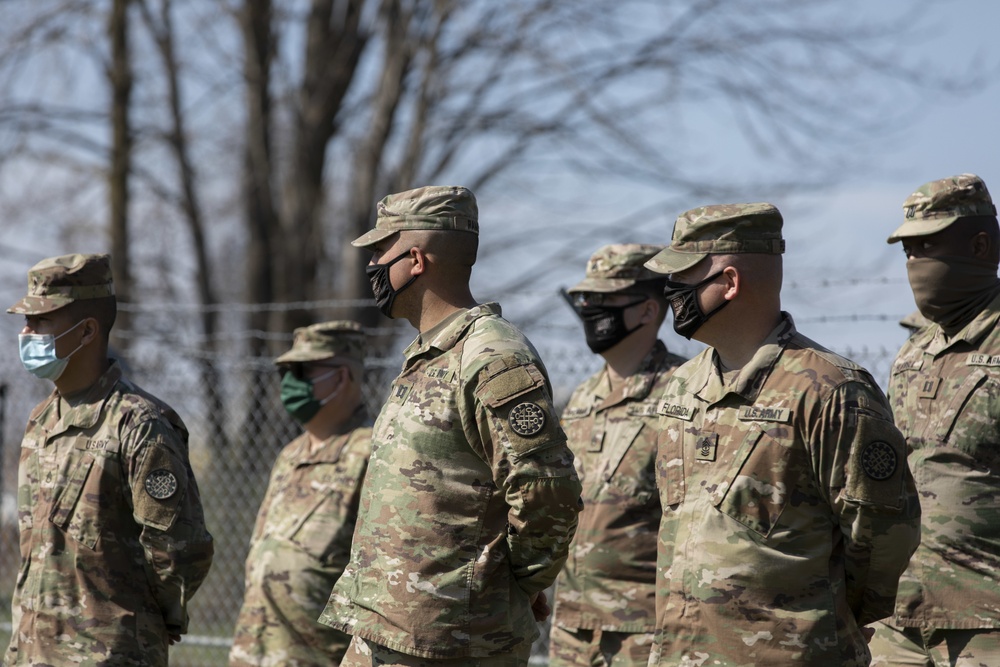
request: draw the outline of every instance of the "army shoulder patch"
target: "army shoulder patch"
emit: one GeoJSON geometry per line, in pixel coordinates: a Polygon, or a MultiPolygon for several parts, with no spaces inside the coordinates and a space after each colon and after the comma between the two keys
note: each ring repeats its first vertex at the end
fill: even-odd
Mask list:
{"type": "Polygon", "coordinates": [[[898,464],[898,457],[893,447],[886,442],[879,440],[874,440],[865,445],[861,452],[861,466],[867,476],[875,480],[881,481],[890,478],[894,473],[898,464]]]}
{"type": "Polygon", "coordinates": [[[847,499],[900,510],[903,500],[903,489],[902,484],[906,447],[904,438],[895,426],[888,420],[858,412],[857,417],[857,427],[851,450],[844,493],[847,499]]]}
{"type": "Polygon", "coordinates": [[[523,402],[512,408],[508,416],[508,421],[513,431],[517,434],[523,437],[531,437],[540,433],[544,428],[546,417],[545,412],[537,403],[531,402],[523,402]]]}
{"type": "Polygon", "coordinates": [[[166,500],[172,497],[176,492],[178,488],[178,483],[174,474],[170,471],[166,469],[158,469],[149,473],[144,480],[144,486],[145,490],[149,496],[157,500],[166,500]]]}

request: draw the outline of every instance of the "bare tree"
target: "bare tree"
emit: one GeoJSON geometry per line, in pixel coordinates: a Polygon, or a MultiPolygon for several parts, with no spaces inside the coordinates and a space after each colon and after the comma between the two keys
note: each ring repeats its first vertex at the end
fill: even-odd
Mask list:
{"type": "MultiPolygon", "coordinates": [[[[111,127],[112,133],[109,178],[111,261],[118,299],[128,302],[131,295],[131,278],[129,266],[130,247],[128,221],[129,187],[131,154],[130,101],[132,86],[131,63],[128,44],[129,30],[128,12],[130,0],[113,0],[109,20],[109,33],[111,48],[111,56],[107,73],[111,90],[111,127]]],[[[120,326],[127,330],[129,326],[129,312],[122,311],[120,326]]],[[[128,339],[117,340],[117,347],[124,353],[128,339]]]]}
{"type": "Polygon", "coordinates": [[[199,360],[201,380],[207,405],[208,439],[223,449],[228,441],[225,426],[225,407],[220,394],[221,378],[213,360],[216,351],[217,313],[215,307],[218,303],[212,278],[211,265],[205,235],[203,210],[199,193],[196,187],[197,175],[191,154],[180,82],[181,74],[176,52],[176,41],[171,0],[161,0],[158,13],[154,14],[150,0],[137,0],[145,26],[151,35],[162,62],[170,121],[169,128],[165,133],[165,139],[176,162],[180,191],[177,203],[190,231],[192,247],[196,264],[196,292],[202,308],[200,314],[204,353],[199,360]]]}

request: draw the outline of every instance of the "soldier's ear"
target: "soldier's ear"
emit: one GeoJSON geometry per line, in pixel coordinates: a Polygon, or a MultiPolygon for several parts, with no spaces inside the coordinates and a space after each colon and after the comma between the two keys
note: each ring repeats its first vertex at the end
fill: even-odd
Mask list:
{"type": "Polygon", "coordinates": [[[984,230],[975,234],[972,238],[972,248],[973,256],[977,259],[985,260],[989,261],[995,254],[996,249],[992,248],[992,243],[989,235],[984,230]]]}
{"type": "Polygon", "coordinates": [[[100,336],[100,325],[97,319],[93,317],[89,317],[84,319],[81,325],[82,334],[80,342],[81,345],[89,344],[100,336]]]}
{"type": "Polygon", "coordinates": [[[428,255],[420,248],[415,246],[410,249],[410,256],[412,263],[410,273],[410,275],[416,276],[423,274],[427,267],[428,259],[428,255]]]}
{"type": "Polygon", "coordinates": [[[640,314],[640,324],[644,325],[648,323],[657,321],[661,306],[657,300],[652,298],[648,298],[642,305],[642,310],[640,314]]]}
{"type": "Polygon", "coordinates": [[[728,266],[723,269],[723,274],[721,277],[726,283],[726,291],[724,295],[725,299],[730,300],[734,299],[739,293],[741,286],[741,276],[738,270],[732,266],[728,266]]]}

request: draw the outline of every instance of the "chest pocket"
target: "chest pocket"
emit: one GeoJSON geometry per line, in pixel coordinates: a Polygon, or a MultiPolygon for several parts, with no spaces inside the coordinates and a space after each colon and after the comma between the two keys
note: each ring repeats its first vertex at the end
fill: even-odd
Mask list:
{"type": "Polygon", "coordinates": [[[652,436],[641,420],[634,419],[611,431],[613,435],[601,474],[603,482],[617,491],[621,498],[622,503],[628,506],[643,506],[650,502],[656,492],[656,481],[654,472],[649,464],[655,453],[655,442],[648,441],[652,436]]]}
{"type": "Polygon", "coordinates": [[[325,564],[338,560],[342,560],[349,554],[353,523],[348,517],[355,509],[346,506],[346,501],[352,497],[356,490],[357,480],[338,468],[335,472],[339,474],[321,482],[314,482],[315,500],[298,518],[289,529],[287,538],[319,561],[325,564]]]}
{"type": "Polygon", "coordinates": [[[684,462],[682,444],[678,434],[671,434],[670,429],[679,428],[682,423],[676,420],[661,419],[661,428],[657,434],[656,475],[656,484],[660,499],[661,505],[665,508],[678,505],[684,501],[685,495],[685,485],[684,462]]]}
{"type": "Polygon", "coordinates": [[[789,461],[789,448],[763,431],[758,425],[754,424],[744,437],[727,472],[727,479],[718,485],[711,496],[711,503],[719,510],[761,536],[767,537],[778,522],[788,501],[789,491],[786,480],[791,479],[789,461]]]}
{"type": "Polygon", "coordinates": [[[938,414],[938,418],[930,420],[926,436],[941,444],[947,444],[973,457],[976,463],[986,468],[995,469],[1000,468],[1000,402],[1000,379],[981,369],[977,369],[964,377],[959,386],[946,392],[951,395],[943,410],[938,414]]]}
{"type": "Polygon", "coordinates": [[[110,506],[119,504],[123,495],[121,487],[117,456],[111,452],[99,450],[87,451],[88,439],[82,439],[75,447],[61,488],[54,497],[49,520],[76,541],[90,549],[94,549],[105,528],[105,519],[110,506]]]}

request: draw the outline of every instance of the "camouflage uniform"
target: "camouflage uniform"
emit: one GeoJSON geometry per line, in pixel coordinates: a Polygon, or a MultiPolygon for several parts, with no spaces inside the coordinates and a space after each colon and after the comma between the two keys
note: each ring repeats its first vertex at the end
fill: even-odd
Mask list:
{"type": "Polygon", "coordinates": [[[324,623],[399,652],[430,658],[487,657],[516,651],[539,635],[528,599],[551,584],[565,559],[579,509],[580,486],[563,433],[553,416],[547,375],[532,345],[501,316],[497,303],[459,311],[416,339],[404,352],[406,361],[374,426],[372,455],[364,485],[350,562],[320,620],[324,623]]]}
{"type": "MultiPolygon", "coordinates": [[[[314,447],[308,431],[292,441],[280,453],[272,469],[269,485],[260,507],[246,562],[246,585],[243,604],[237,620],[229,663],[233,667],[276,665],[287,667],[339,665],[351,637],[317,622],[331,590],[347,564],[359,504],[360,490],[371,448],[371,423],[362,405],[337,434],[314,447]]],[[[351,322],[326,322],[296,329],[293,348],[275,360],[279,367],[297,363],[328,362],[342,357],[363,363],[366,343],[359,325],[351,322]]]]}
{"type": "MultiPolygon", "coordinates": [[[[537,630],[531,599],[551,584],[565,560],[580,509],[580,485],[563,432],[553,415],[549,379],[536,351],[524,335],[500,316],[500,307],[493,303],[457,309],[420,334],[404,352],[405,361],[375,424],[369,470],[364,483],[350,563],[334,589],[320,621],[356,636],[344,664],[382,664],[390,651],[429,661],[437,660],[487,665],[525,664],[537,630]]],[[[404,231],[428,230],[451,242],[462,263],[475,263],[475,246],[465,234],[478,234],[478,209],[472,192],[459,186],[430,186],[388,196],[379,201],[376,227],[352,242],[356,247],[371,248],[404,231]]],[[[414,276],[400,289],[393,286],[387,268],[399,258],[366,267],[380,311],[391,313],[394,296],[420,276],[414,276]]]]}
{"type": "MultiPolygon", "coordinates": [[[[718,353],[710,347],[674,372],[663,395],[657,461],[658,488],[664,512],[659,533],[657,616],[659,628],[649,665],[680,665],[858,667],[868,665],[869,653],[860,628],[890,614],[897,581],[919,539],[919,506],[900,433],[893,425],[886,400],[867,371],[798,334],[790,316],[782,313],[780,322],[747,363],[727,380],[720,374],[718,353]]],[[[760,247],[782,223],[774,207],[742,206],[709,208],[677,218],[674,241],[683,236],[701,253],[769,252],[760,247]],[[713,248],[711,237],[692,241],[699,233],[725,236],[725,243],[713,248]]],[[[646,266],[671,272],[691,258],[674,258],[667,250],[646,266]]],[[[781,252],[782,245],[771,242],[772,253],[781,252]]]]}
{"type": "MultiPolygon", "coordinates": [[[[609,643],[614,645],[618,665],[631,653],[636,654],[627,663],[645,665],[655,627],[655,594],[657,534],[661,512],[655,476],[657,405],[671,371],[685,360],[668,352],[662,341],[656,341],[634,374],[613,392],[607,366],[576,388],[561,418],[583,483],[584,506],[566,564],[557,579],[552,632],[550,639],[550,665],[591,664],[586,655],[609,654],[609,643]]],[[[637,282],[659,277],[641,266],[663,246],[624,244],[604,247],[590,258],[585,279],[568,291],[572,294],[628,292],[637,282]]]]}
{"type": "Polygon", "coordinates": [[[371,427],[362,408],[347,427],[348,433],[330,438],[316,451],[311,451],[308,433],[298,437],[282,450],[273,468],[267,493],[259,511],[246,564],[246,588],[243,605],[236,626],[229,665],[286,665],[290,667],[338,664],[350,641],[350,636],[316,622],[332,588],[347,563],[357,512],[360,489],[371,447],[371,427]]]}
{"type": "MultiPolygon", "coordinates": [[[[31,412],[22,444],[18,476],[18,504],[21,562],[13,597],[12,637],[4,665],[167,665],[168,634],[184,634],[188,627],[187,603],[208,573],[213,553],[212,538],[206,530],[197,485],[188,460],[188,433],[177,413],[124,378],[115,362],[89,389],[67,397],[55,391],[31,412]]],[[[113,295],[108,257],[74,255],[41,262],[29,271],[30,295],[7,311],[34,314],[53,311],[75,300],[113,295]]]]}
{"type": "MultiPolygon", "coordinates": [[[[953,664],[960,648],[962,665],[1000,665],[1000,498],[995,491],[1000,485],[1000,328],[1000,296],[996,296],[973,320],[949,337],[938,323],[929,322],[902,346],[891,371],[889,395],[895,419],[911,450],[909,460],[923,503],[922,540],[899,584],[894,613],[878,630],[871,649],[877,664],[902,664],[903,658],[926,660],[936,656],[934,664],[953,664]]],[[[935,233],[963,215],[996,215],[988,193],[976,176],[965,175],[928,183],[906,200],[907,220],[890,238],[890,242],[935,233]]]]}

